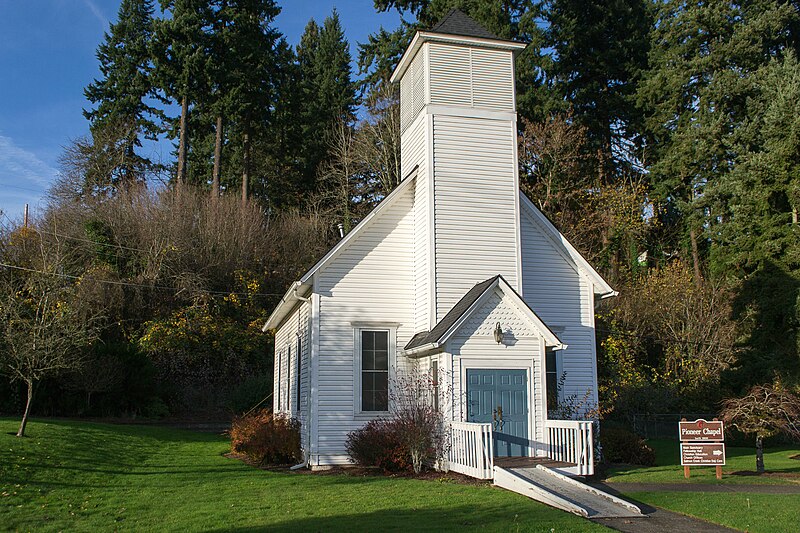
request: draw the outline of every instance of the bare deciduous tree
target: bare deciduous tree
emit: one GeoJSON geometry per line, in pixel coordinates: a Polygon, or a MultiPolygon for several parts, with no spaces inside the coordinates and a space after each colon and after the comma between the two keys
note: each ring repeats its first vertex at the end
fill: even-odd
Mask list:
{"type": "Polygon", "coordinates": [[[756,439],[756,471],[762,474],[765,470],[763,455],[763,439],[781,433],[788,435],[796,439],[800,439],[800,397],[788,390],[781,382],[777,381],[772,384],[754,386],[744,397],[727,399],[723,404],[722,416],[724,420],[744,433],[754,435],[756,439]]]}
{"type": "Polygon", "coordinates": [[[4,287],[1,304],[3,352],[0,356],[3,371],[14,381],[21,381],[26,386],[27,394],[26,405],[17,436],[24,436],[34,393],[34,387],[41,379],[79,368],[84,360],[86,348],[96,339],[98,317],[86,312],[75,299],[71,287],[58,277],[45,274],[31,274],[21,285],[11,284],[4,287]]]}

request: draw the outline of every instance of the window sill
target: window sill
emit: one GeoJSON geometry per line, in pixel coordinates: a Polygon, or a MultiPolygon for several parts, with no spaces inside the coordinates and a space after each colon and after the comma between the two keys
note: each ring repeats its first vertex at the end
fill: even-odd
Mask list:
{"type": "Polygon", "coordinates": [[[355,420],[371,420],[380,418],[384,418],[392,414],[390,411],[372,411],[368,412],[360,412],[354,413],[353,418],[355,420]]]}

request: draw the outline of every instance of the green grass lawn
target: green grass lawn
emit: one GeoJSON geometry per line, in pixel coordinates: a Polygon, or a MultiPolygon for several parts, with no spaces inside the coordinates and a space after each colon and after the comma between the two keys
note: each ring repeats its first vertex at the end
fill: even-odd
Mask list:
{"type": "Polygon", "coordinates": [[[800,494],[785,495],[734,493],[656,492],[645,493],[625,493],[627,496],[650,505],[701,518],[708,521],[751,533],[795,533],[800,531],[800,494]]]}
{"type": "Polygon", "coordinates": [[[604,528],[577,517],[493,487],[375,476],[366,477],[265,472],[224,457],[229,445],[224,437],[172,429],[62,421],[33,420],[28,427],[28,438],[14,438],[18,420],[0,419],[0,528],[11,530],[57,531],[62,530],[214,530],[372,531],[411,530],[554,531],[598,531],[604,528]]]}
{"type": "MultiPolygon", "coordinates": [[[[754,533],[795,532],[800,531],[800,494],[758,494],[742,492],[729,493],[677,492],[627,492],[621,484],[620,489],[626,496],[650,505],[696,517],[737,529],[754,533]]],[[[656,465],[652,467],[619,466],[610,469],[606,481],[615,483],[716,484],[800,484],[800,460],[789,458],[800,452],[798,448],[776,447],[765,450],[764,458],[767,471],[772,473],[793,474],[799,477],[788,478],[748,475],[734,475],[733,472],[755,472],[755,450],[750,448],[726,447],[726,465],[723,469],[723,480],[717,481],[714,467],[692,468],[690,480],[685,480],[680,462],[678,442],[669,440],[652,440],[648,442],[656,451],[656,465]]]]}
{"type": "Polygon", "coordinates": [[[800,483],[800,460],[789,458],[800,453],[800,448],[778,447],[764,449],[764,461],[767,472],[773,474],[795,474],[794,479],[767,475],[765,476],[733,474],[735,472],[755,474],[755,448],[726,447],[726,464],[723,468],[723,479],[719,482],[715,477],[715,469],[711,467],[692,467],[689,481],[684,478],[683,469],[680,465],[679,446],[678,441],[653,439],[647,442],[656,451],[656,465],[652,467],[618,466],[611,468],[607,475],[607,481],[616,483],[704,483],[741,484],[781,484],[800,483]]]}

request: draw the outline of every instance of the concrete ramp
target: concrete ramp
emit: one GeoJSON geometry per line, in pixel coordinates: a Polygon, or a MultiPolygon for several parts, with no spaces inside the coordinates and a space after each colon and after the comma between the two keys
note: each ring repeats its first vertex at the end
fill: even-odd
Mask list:
{"type": "Polygon", "coordinates": [[[536,465],[531,467],[494,467],[494,484],[500,487],[521,494],[548,505],[588,518],[623,518],[644,517],[640,509],[634,504],[590,486],[541,465],[536,465]]]}

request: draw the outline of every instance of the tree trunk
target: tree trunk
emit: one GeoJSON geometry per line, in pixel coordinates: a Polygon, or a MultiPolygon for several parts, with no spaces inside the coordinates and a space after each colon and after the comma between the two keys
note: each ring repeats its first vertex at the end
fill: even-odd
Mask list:
{"type": "Polygon", "coordinates": [[[26,427],[32,401],[33,393],[33,382],[27,382],[27,398],[26,405],[22,420],[18,431],[16,435],[18,437],[24,437],[26,427]]]}
{"type": "Polygon", "coordinates": [[[763,440],[761,436],[757,434],[756,439],[756,469],[758,474],[764,473],[765,471],[763,456],[763,440]]]}
{"type": "Polygon", "coordinates": [[[249,133],[244,133],[243,138],[243,163],[241,192],[242,194],[242,205],[246,204],[248,200],[249,189],[250,155],[249,133]]]}
{"type": "Polygon", "coordinates": [[[696,288],[701,289],[703,281],[700,264],[700,259],[696,231],[692,228],[690,231],[690,237],[692,258],[693,264],[694,280],[696,288]]]}
{"type": "Polygon", "coordinates": [[[211,197],[215,200],[219,197],[220,189],[220,179],[221,159],[223,130],[223,118],[221,113],[217,116],[216,125],[214,159],[214,164],[212,174],[212,186],[211,197]]]}
{"type": "Polygon", "coordinates": [[[179,144],[177,168],[177,184],[180,188],[185,182],[186,178],[186,167],[187,149],[186,145],[187,141],[187,132],[188,98],[183,96],[181,104],[181,110],[179,132],[179,144]]]}

